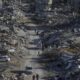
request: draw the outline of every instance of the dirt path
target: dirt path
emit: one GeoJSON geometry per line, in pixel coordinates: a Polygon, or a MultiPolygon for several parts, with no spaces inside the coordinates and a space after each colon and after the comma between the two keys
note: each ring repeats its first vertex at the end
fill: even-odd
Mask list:
{"type": "MultiPolygon", "coordinates": [[[[35,61],[33,60],[38,59],[39,56],[37,55],[41,54],[41,50],[39,49],[38,48],[38,44],[40,40],[39,36],[37,34],[36,36],[35,30],[36,29],[32,30],[28,30],[29,34],[29,45],[28,46],[29,56],[27,56],[26,60],[25,67],[28,66],[28,67],[32,67],[32,75],[35,74],[33,75],[39,74],[40,78],[40,80],[41,80],[41,79],[44,75],[44,71],[45,70],[41,69],[41,65],[35,61]]],[[[30,77],[28,78],[31,80],[30,77]]],[[[39,47],[40,47],[40,46],[39,45],[39,47]]]]}

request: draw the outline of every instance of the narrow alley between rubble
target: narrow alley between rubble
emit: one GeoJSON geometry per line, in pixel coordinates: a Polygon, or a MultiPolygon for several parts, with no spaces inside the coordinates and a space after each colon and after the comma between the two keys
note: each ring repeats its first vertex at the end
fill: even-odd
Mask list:
{"type": "Polygon", "coordinates": [[[80,0],[0,0],[0,80],[80,80],[80,0]]]}
{"type": "MultiPolygon", "coordinates": [[[[45,74],[43,69],[40,67],[42,67],[38,62],[37,64],[36,59],[38,59],[39,55],[40,55],[42,50],[41,49],[41,45],[39,44],[40,40],[39,34],[38,36],[37,34],[37,30],[38,32],[37,28],[35,32],[35,26],[32,30],[28,30],[29,34],[29,43],[28,48],[29,52],[29,56],[27,56],[27,59],[25,65],[26,69],[27,67],[27,66],[32,68],[32,72],[31,76],[34,75],[38,74],[40,79],[41,80],[42,76],[45,74]]],[[[30,77],[29,78],[30,80],[30,77]]]]}

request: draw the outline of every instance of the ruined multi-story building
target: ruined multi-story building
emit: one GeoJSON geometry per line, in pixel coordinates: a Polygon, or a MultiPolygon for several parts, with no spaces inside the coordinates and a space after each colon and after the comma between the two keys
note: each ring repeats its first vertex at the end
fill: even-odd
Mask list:
{"type": "Polygon", "coordinates": [[[72,9],[75,11],[79,11],[80,7],[80,0],[62,0],[62,1],[67,3],[67,4],[71,5],[72,9]]]}
{"type": "Polygon", "coordinates": [[[38,16],[39,17],[46,17],[47,16],[46,12],[51,11],[52,1],[54,0],[35,0],[35,4],[36,4],[35,8],[35,12],[38,16]]]}
{"type": "Polygon", "coordinates": [[[52,3],[53,0],[38,0],[40,1],[36,0],[35,0],[36,4],[36,11],[41,11],[50,10],[52,3]]]}
{"type": "Polygon", "coordinates": [[[80,7],[80,0],[71,0],[71,4],[75,11],[79,11],[80,7]]]}

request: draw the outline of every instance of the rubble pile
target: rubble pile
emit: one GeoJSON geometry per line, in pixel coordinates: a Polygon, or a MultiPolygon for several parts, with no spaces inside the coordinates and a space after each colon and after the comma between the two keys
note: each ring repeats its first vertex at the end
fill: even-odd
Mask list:
{"type": "MultiPolygon", "coordinates": [[[[59,28],[59,27],[55,29],[51,30],[44,30],[39,34],[41,38],[41,41],[43,54],[41,55],[40,56],[41,61],[37,61],[42,65],[43,65],[48,72],[49,73],[51,73],[50,75],[48,74],[46,75],[49,76],[55,76],[53,77],[57,76],[59,79],[59,77],[64,79],[62,80],[74,80],[78,78],[79,78],[80,70],[80,65],[79,67],[80,63],[79,61],[80,55],[80,45],[79,47],[80,43],[80,30],[79,30],[80,28],[76,26],[77,27],[73,27],[67,28],[68,27],[63,28],[59,28]],[[74,76],[74,77],[71,76],[75,75],[74,76]]],[[[74,24],[76,24],[75,22],[74,24]]],[[[52,77],[51,79],[53,79],[52,77]]]]}
{"type": "MultiPolygon", "coordinates": [[[[10,71],[10,70],[19,69],[20,69],[20,67],[22,64],[24,60],[24,58],[26,54],[27,52],[28,54],[27,47],[28,46],[27,41],[28,41],[26,33],[27,34],[27,32],[26,32],[22,29],[21,29],[18,27],[14,27],[14,31],[12,31],[9,27],[3,26],[0,25],[0,55],[1,59],[0,57],[0,63],[3,63],[1,66],[4,65],[4,71],[2,71],[3,74],[8,77],[11,75],[10,71]],[[7,67],[5,67],[5,66],[9,66],[7,67]],[[2,62],[4,61],[5,63],[2,62]],[[8,75],[9,73],[10,75],[8,75]],[[4,56],[4,59],[3,58],[4,56]]],[[[0,68],[1,69],[3,69],[3,67],[0,68]]]]}

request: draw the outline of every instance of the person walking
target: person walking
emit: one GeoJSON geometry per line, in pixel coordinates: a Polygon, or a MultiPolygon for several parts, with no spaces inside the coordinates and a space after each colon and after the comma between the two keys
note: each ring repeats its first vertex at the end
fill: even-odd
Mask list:
{"type": "Polygon", "coordinates": [[[37,29],[35,29],[35,34],[37,31],[37,29]]]}
{"type": "Polygon", "coordinates": [[[36,35],[39,35],[39,32],[37,30],[36,35]]]}
{"type": "Polygon", "coordinates": [[[32,78],[32,80],[35,80],[35,75],[33,75],[32,78]]]}
{"type": "Polygon", "coordinates": [[[36,80],[39,80],[39,74],[36,74],[36,80]]]}

